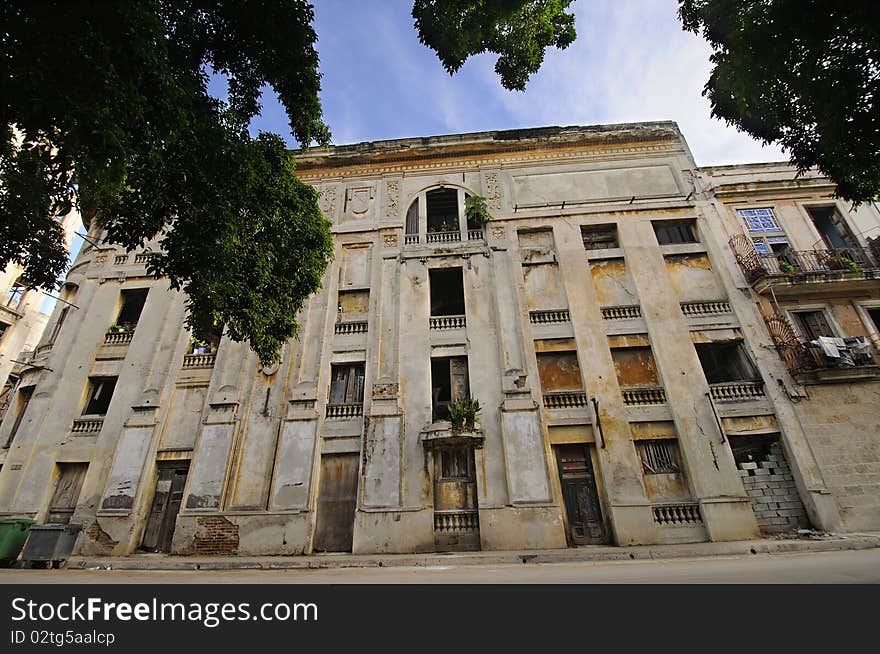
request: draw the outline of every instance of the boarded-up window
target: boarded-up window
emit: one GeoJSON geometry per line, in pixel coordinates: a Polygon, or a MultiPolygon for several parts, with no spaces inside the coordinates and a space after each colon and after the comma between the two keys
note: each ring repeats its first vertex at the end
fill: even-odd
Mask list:
{"type": "Polygon", "coordinates": [[[88,467],[88,463],[58,463],[59,477],[50,503],[49,511],[46,522],[68,524],[76,507],[86,472],[88,467]]]}
{"type": "Polygon", "coordinates": [[[639,347],[624,347],[612,348],[611,352],[619,384],[623,388],[654,387],[659,386],[659,377],[653,355],[650,346],[641,346],[639,347]]]}
{"type": "Polygon", "coordinates": [[[550,228],[537,230],[518,231],[518,236],[519,246],[521,254],[521,259],[523,264],[550,263],[555,262],[555,250],[553,232],[550,228]]]}
{"type": "Polygon", "coordinates": [[[364,363],[346,364],[333,365],[331,369],[331,383],[329,404],[359,404],[363,403],[364,387],[364,363]]]}
{"type": "Polygon", "coordinates": [[[557,351],[555,352],[541,352],[537,353],[538,368],[541,387],[544,392],[581,390],[583,385],[576,351],[557,351]]]}
{"type": "Polygon", "coordinates": [[[600,306],[629,306],[639,304],[638,296],[634,285],[628,272],[623,258],[595,260],[590,262],[590,270],[597,296],[600,306]]]}
{"type": "Polygon", "coordinates": [[[529,310],[545,310],[564,309],[569,308],[559,268],[556,264],[523,265],[523,272],[525,284],[526,301],[529,310]]]}
{"type": "Polygon", "coordinates": [[[615,248],[619,247],[617,231],[616,225],[612,224],[582,226],[581,229],[583,243],[586,250],[595,250],[615,248]]]}
{"type": "Polygon", "coordinates": [[[367,287],[370,283],[369,269],[371,250],[370,246],[347,246],[342,249],[340,269],[340,287],[352,286],[359,287],[367,287]]]}
{"type": "Polygon", "coordinates": [[[687,254],[683,255],[669,255],[665,257],[668,274],[673,288],[681,302],[712,301],[724,299],[726,295],[712,268],[708,257],[704,254],[687,254]]]}
{"type": "Polygon", "coordinates": [[[357,317],[363,317],[369,313],[369,301],[370,295],[369,290],[345,291],[340,290],[338,294],[338,310],[341,315],[340,319],[344,321],[357,317]]]}
{"type": "Polygon", "coordinates": [[[116,385],[117,377],[90,377],[87,400],[83,411],[83,415],[106,415],[116,385]]]}

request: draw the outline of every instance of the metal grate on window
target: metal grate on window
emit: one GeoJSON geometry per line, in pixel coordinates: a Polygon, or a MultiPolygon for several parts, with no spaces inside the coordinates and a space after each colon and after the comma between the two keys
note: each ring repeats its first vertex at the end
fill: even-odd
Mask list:
{"type": "Polygon", "coordinates": [[[638,443],[638,449],[645,474],[663,474],[676,473],[680,472],[680,467],[678,463],[675,450],[676,446],[675,441],[669,440],[651,440],[638,443]]]}

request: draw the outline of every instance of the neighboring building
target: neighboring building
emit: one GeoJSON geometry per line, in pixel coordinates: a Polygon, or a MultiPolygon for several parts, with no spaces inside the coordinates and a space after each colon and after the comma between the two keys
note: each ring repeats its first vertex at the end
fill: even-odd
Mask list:
{"type": "MultiPolygon", "coordinates": [[[[12,399],[22,369],[41,338],[50,317],[41,310],[47,296],[41,289],[29,288],[21,266],[10,264],[0,274],[0,290],[3,294],[0,298],[0,385],[0,420],[12,405],[12,399]]],[[[73,211],[60,219],[64,230],[65,247],[69,250],[76,230],[81,223],[79,212],[73,211]]]]}
{"type": "Polygon", "coordinates": [[[295,554],[314,551],[407,552],[458,549],[531,549],[597,543],[633,544],[742,539],[809,526],[825,530],[880,528],[880,428],[875,350],[880,292],[876,262],[863,237],[880,228],[880,214],[871,206],[854,213],[832,198],[828,181],[775,164],[698,169],[675,123],[532,129],[397,140],[317,149],[298,156],[298,175],[321,190],[321,208],[333,225],[335,256],[321,289],[301,312],[301,338],[285,346],[280,364],[264,370],[248,347],[223,337],[217,345],[194,344],[184,328],[184,297],[146,275],[147,253],[88,247],[79,255],[66,280],[78,308],[41,346],[18,386],[28,410],[1,423],[0,441],[11,443],[0,477],[0,512],[85,525],[76,548],[80,553],[125,554],[140,549],[181,553],[295,554]],[[447,419],[460,398],[471,396],[482,406],[475,428],[455,433],[447,419]],[[494,220],[484,226],[468,222],[464,207],[468,194],[484,196],[494,220]]]}

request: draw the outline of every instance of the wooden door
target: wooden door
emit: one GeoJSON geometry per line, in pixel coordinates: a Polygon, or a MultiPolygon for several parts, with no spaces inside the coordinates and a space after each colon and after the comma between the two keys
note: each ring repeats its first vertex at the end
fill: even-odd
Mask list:
{"type": "Polygon", "coordinates": [[[87,463],[60,463],[58,466],[60,475],[51,500],[46,523],[69,523],[77,504],[88,465],[87,463]]]}
{"type": "Polygon", "coordinates": [[[568,521],[570,542],[575,545],[607,543],[607,539],[589,450],[586,444],[554,445],[556,453],[562,491],[568,521]]]}
{"type": "Polygon", "coordinates": [[[348,552],[352,551],[353,535],[353,527],[357,500],[359,455],[355,453],[343,454],[323,455],[321,459],[321,469],[314,544],[313,549],[317,551],[338,552],[348,552]]]}
{"type": "Polygon", "coordinates": [[[188,473],[188,463],[178,463],[168,466],[161,466],[158,470],[156,485],[142,543],[143,548],[150,551],[170,552],[177,516],[179,512],[188,473]]]}

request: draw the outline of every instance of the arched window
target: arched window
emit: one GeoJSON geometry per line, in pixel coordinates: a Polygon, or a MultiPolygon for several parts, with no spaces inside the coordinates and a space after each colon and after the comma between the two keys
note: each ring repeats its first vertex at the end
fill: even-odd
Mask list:
{"type": "Polygon", "coordinates": [[[482,239],[482,229],[480,225],[470,225],[465,214],[465,201],[471,194],[458,187],[442,185],[420,192],[409,206],[406,217],[405,232],[405,244],[426,243],[443,243],[482,239]]]}

